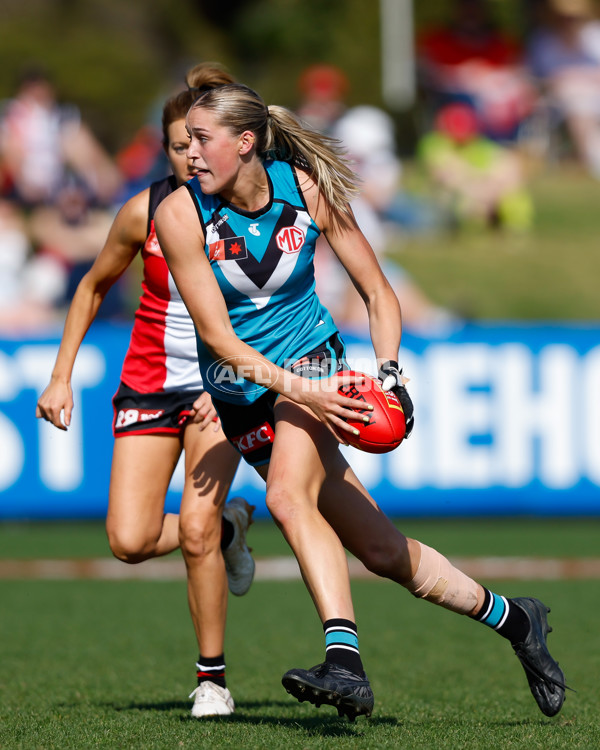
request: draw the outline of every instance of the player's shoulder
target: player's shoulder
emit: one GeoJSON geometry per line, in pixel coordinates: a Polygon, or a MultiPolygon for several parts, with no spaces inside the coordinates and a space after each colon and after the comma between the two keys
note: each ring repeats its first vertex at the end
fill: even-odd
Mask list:
{"type": "Polygon", "coordinates": [[[134,243],[142,243],[147,236],[149,195],[149,188],[146,189],[129,198],[121,207],[118,212],[113,223],[113,232],[117,233],[121,240],[134,243]]]}
{"type": "Polygon", "coordinates": [[[296,184],[299,191],[312,214],[311,208],[316,207],[319,197],[320,192],[316,180],[304,169],[298,166],[293,166],[293,172],[296,184]]]}
{"type": "Polygon", "coordinates": [[[294,167],[298,188],[307,211],[315,224],[321,231],[325,231],[330,223],[332,218],[332,211],[330,205],[322,191],[319,187],[314,177],[302,168],[296,166],[294,167]]]}
{"type": "Polygon", "coordinates": [[[165,197],[156,208],[155,217],[176,212],[184,211],[187,209],[193,209],[193,205],[187,186],[183,185],[174,190],[165,197]]]}
{"type": "Polygon", "coordinates": [[[150,186],[129,198],[122,206],[121,211],[133,215],[146,214],[147,218],[148,210],[148,205],[150,193],[150,186]]]}
{"type": "Polygon", "coordinates": [[[154,216],[154,224],[157,229],[167,229],[168,231],[185,229],[188,231],[199,223],[197,217],[197,211],[192,198],[184,184],[165,197],[157,207],[154,216]]]}
{"type": "Polygon", "coordinates": [[[150,215],[152,218],[157,207],[164,199],[178,188],[178,184],[175,175],[169,175],[161,179],[153,182],[150,186],[150,200],[149,207],[150,215]]]}
{"type": "Polygon", "coordinates": [[[317,185],[316,181],[310,173],[305,169],[299,166],[294,165],[293,169],[293,173],[294,171],[296,181],[300,188],[303,192],[308,189],[317,189],[317,185]]]}

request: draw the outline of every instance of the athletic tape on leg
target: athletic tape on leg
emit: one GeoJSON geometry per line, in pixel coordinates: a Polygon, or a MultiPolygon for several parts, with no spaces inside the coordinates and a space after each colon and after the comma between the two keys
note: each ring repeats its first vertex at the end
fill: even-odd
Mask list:
{"type": "Polygon", "coordinates": [[[443,556],[435,550],[419,542],[421,552],[421,558],[417,572],[413,579],[404,585],[413,595],[439,605],[450,610],[463,614],[470,614],[477,603],[478,584],[455,567],[443,556]]]}

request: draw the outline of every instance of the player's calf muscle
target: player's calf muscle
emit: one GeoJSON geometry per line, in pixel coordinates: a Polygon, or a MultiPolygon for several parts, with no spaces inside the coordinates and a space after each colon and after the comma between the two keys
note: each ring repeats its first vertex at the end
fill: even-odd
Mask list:
{"type": "Polygon", "coordinates": [[[361,539],[361,548],[353,552],[361,561],[369,571],[379,576],[388,578],[403,585],[412,578],[412,571],[411,558],[409,550],[409,540],[398,532],[392,543],[387,539],[377,536],[367,539],[361,539]]]}

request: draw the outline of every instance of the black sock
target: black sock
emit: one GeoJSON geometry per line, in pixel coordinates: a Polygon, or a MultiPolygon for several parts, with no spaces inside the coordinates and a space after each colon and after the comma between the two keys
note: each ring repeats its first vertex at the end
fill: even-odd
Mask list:
{"type": "Polygon", "coordinates": [[[356,624],[351,621],[339,618],[327,620],[323,625],[326,641],[326,662],[338,664],[360,676],[363,672],[363,667],[358,647],[358,641],[356,624]]]}
{"type": "Polygon", "coordinates": [[[204,681],[210,681],[224,688],[226,687],[225,672],[225,662],[224,653],[216,657],[204,657],[200,654],[196,665],[197,671],[198,684],[204,681]]]}
{"type": "Polygon", "coordinates": [[[221,540],[220,544],[221,550],[227,549],[231,543],[233,539],[235,531],[234,527],[231,521],[223,517],[222,519],[222,523],[221,540]]]}
{"type": "Polygon", "coordinates": [[[484,588],[485,596],[483,604],[477,615],[472,616],[472,618],[492,628],[502,636],[506,638],[512,643],[519,643],[524,641],[529,631],[530,626],[528,618],[522,609],[510,599],[495,594],[484,588]]]}

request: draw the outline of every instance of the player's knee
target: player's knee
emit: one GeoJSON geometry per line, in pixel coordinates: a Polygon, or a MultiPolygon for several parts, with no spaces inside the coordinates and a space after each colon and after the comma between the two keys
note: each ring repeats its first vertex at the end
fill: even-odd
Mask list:
{"type": "Polygon", "coordinates": [[[148,540],[135,534],[130,534],[123,530],[107,528],[107,532],[109,544],[112,553],[115,557],[123,562],[130,564],[137,564],[153,556],[154,545],[148,540]]]}
{"type": "Polygon", "coordinates": [[[208,555],[219,549],[220,543],[220,530],[221,526],[220,521],[210,524],[199,519],[180,519],[179,535],[180,547],[185,558],[199,560],[205,559],[208,555]]]}
{"type": "Polygon", "coordinates": [[[269,511],[277,525],[284,530],[292,525],[299,514],[301,508],[299,499],[291,489],[291,488],[282,483],[277,482],[268,485],[266,495],[266,505],[269,511]]]}

